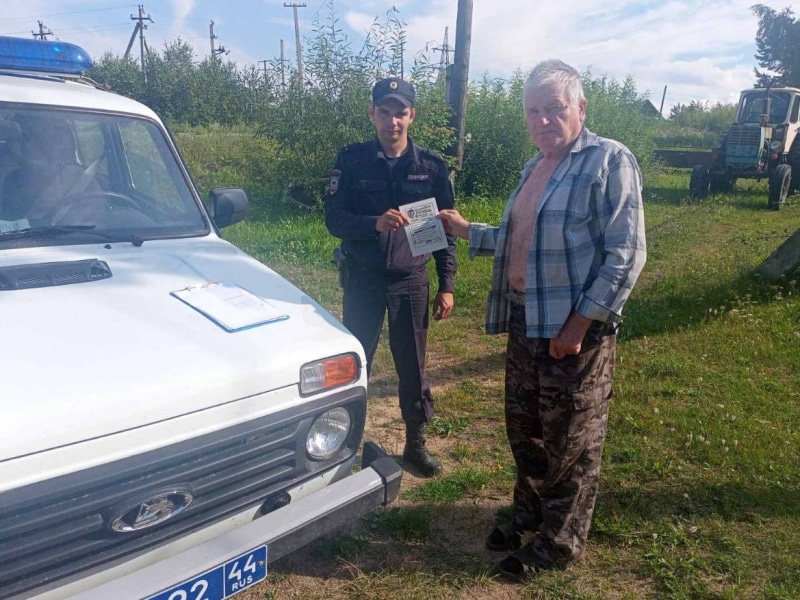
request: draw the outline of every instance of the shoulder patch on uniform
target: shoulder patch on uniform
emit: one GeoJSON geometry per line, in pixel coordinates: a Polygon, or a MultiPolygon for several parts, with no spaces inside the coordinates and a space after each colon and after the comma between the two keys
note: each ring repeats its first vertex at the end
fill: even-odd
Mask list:
{"type": "Polygon", "coordinates": [[[329,182],[329,191],[330,195],[334,195],[339,189],[341,175],[341,171],[337,169],[333,169],[330,173],[329,182]]]}
{"type": "Polygon", "coordinates": [[[412,173],[407,176],[407,181],[429,181],[431,176],[427,173],[412,173]]]}

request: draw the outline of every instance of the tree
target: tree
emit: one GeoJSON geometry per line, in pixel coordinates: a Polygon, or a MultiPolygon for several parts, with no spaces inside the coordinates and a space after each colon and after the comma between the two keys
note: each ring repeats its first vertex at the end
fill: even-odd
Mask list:
{"type": "Polygon", "coordinates": [[[793,18],[793,12],[790,8],[786,8],[779,12],[767,6],[760,4],[752,7],[753,13],[760,19],[756,39],[757,51],[756,56],[758,63],[765,71],[760,71],[756,67],[755,72],[757,78],[756,85],[760,87],[779,85],[800,87],[800,21],[793,18]]]}
{"type": "Polygon", "coordinates": [[[139,64],[131,56],[120,58],[107,51],[98,62],[94,64],[88,73],[89,77],[98,82],[107,86],[118,94],[133,98],[142,98],[144,94],[144,85],[139,64]]]}

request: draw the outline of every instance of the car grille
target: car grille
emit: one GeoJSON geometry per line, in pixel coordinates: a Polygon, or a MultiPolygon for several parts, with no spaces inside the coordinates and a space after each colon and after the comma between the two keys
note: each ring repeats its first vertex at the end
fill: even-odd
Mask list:
{"type": "Polygon", "coordinates": [[[335,395],[330,398],[144,454],[0,494],[0,599],[19,594],[65,577],[120,560],[128,556],[167,542],[245,509],[260,505],[265,498],[346,460],[355,453],[361,438],[365,414],[365,392],[360,388],[335,395]],[[124,507],[140,502],[157,492],[173,488],[190,489],[194,499],[188,508],[162,524],[136,532],[115,533],[108,526],[124,507]],[[330,461],[319,463],[307,461],[305,453],[305,439],[315,416],[334,405],[347,406],[356,424],[344,449],[330,461]]]}

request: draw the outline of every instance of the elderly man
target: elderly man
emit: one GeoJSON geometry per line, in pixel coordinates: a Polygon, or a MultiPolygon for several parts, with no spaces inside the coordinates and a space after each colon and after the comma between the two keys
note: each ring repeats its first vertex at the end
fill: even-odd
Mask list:
{"type": "Polygon", "coordinates": [[[521,580],[545,569],[562,568],[584,552],[595,502],[615,364],[616,334],[624,305],[646,260],[641,174],[633,154],[619,142],[597,136],[584,127],[586,103],[577,71],[559,60],[548,60],[535,67],[525,83],[523,104],[528,130],[540,152],[524,166],[519,187],[509,198],[499,227],[467,222],[456,210],[444,210],[440,216],[449,232],[469,240],[469,255],[494,255],[493,283],[488,302],[486,329],[491,334],[508,332],[505,393],[506,429],[517,470],[511,523],[494,528],[487,540],[489,550],[512,552],[498,564],[501,575],[521,580]]]}
{"type": "MultiPolygon", "coordinates": [[[[342,240],[341,250],[346,256],[339,268],[343,290],[343,322],[361,342],[365,350],[369,373],[385,317],[388,311],[389,343],[399,381],[398,392],[401,414],[406,426],[406,442],[403,454],[405,464],[412,465],[426,478],[442,472],[442,465],[427,449],[424,434],[425,425],[433,415],[434,401],[425,373],[425,362],[429,309],[429,281],[426,267],[430,254],[413,255],[404,227],[410,221],[399,209],[402,205],[434,197],[439,210],[453,208],[454,202],[446,165],[440,156],[413,143],[407,132],[416,115],[414,86],[395,77],[379,81],[374,85],[369,113],[376,131],[376,139],[346,147],[339,154],[330,178],[329,193],[325,203],[325,220],[330,233],[342,240]]],[[[433,315],[436,320],[448,318],[453,307],[453,281],[456,270],[455,240],[448,235],[448,247],[433,252],[438,278],[438,290],[433,303],[433,315]]]]}

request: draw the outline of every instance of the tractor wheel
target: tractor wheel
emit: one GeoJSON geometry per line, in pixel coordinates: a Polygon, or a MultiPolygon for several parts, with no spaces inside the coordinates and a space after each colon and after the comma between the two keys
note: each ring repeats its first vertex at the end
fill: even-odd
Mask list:
{"type": "Polygon", "coordinates": [[[796,138],[788,155],[788,162],[792,169],[792,174],[789,191],[789,195],[792,195],[800,189],[800,139],[796,138]]]}
{"type": "Polygon", "coordinates": [[[735,184],[736,178],[723,174],[711,174],[709,177],[709,186],[711,194],[724,193],[730,192],[735,184]]]}
{"type": "Polygon", "coordinates": [[[768,206],[770,210],[780,210],[783,206],[787,198],[791,180],[792,172],[792,168],[787,164],[778,164],[770,177],[769,186],[769,202],[768,206]]]}
{"type": "Polygon", "coordinates": [[[700,200],[706,198],[709,192],[710,178],[708,168],[702,165],[698,165],[693,168],[690,178],[689,191],[689,197],[694,200],[700,200]]]}

